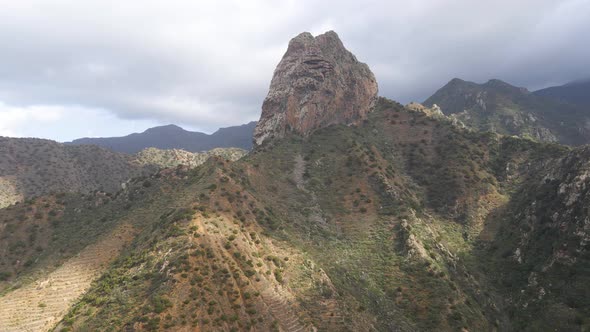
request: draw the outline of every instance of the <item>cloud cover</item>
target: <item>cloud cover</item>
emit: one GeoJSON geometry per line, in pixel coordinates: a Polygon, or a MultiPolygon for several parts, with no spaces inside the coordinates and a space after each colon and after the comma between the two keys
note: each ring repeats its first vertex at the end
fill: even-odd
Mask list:
{"type": "MultiPolygon", "coordinates": [[[[174,123],[209,132],[221,126],[235,125],[257,119],[275,67],[285,50],[289,39],[305,30],[317,34],[333,28],[349,49],[372,68],[380,85],[380,94],[403,102],[423,100],[453,77],[477,81],[499,78],[514,84],[534,89],[590,76],[590,46],[584,41],[590,30],[590,0],[549,1],[545,0],[500,1],[488,2],[465,0],[371,1],[303,1],[224,0],[216,1],[154,0],[150,1],[74,0],[0,0],[0,42],[2,53],[0,65],[0,118],[16,118],[7,114],[23,110],[32,119],[44,119],[39,113],[58,109],[62,119],[80,118],[69,127],[78,129],[59,128],[60,121],[53,121],[53,130],[63,131],[45,135],[64,140],[91,130],[99,136],[112,133],[109,123],[123,131],[132,123],[152,124],[174,123]]],[[[11,126],[6,122],[0,127],[5,132],[19,135],[24,124],[11,126]]]]}

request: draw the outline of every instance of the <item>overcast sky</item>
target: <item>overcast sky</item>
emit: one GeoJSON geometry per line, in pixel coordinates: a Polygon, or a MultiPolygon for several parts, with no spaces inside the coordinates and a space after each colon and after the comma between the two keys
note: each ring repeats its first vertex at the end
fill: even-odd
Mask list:
{"type": "Polygon", "coordinates": [[[288,41],[300,32],[309,31],[315,35],[331,29],[337,32],[348,49],[373,69],[379,83],[380,95],[403,102],[422,101],[455,76],[480,83],[495,77],[532,90],[590,77],[590,0],[516,0],[506,1],[440,0],[388,1],[246,0],[226,1],[136,0],[0,0],[0,135],[43,137],[63,141],[85,136],[117,136],[139,131],[155,125],[174,123],[189,129],[211,132],[220,127],[237,125],[258,119],[274,68],[285,51],[288,41]]]}

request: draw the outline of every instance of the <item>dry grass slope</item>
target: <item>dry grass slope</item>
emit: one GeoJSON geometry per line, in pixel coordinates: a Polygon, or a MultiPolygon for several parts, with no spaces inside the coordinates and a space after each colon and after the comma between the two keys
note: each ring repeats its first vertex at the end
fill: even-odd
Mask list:
{"type": "Polygon", "coordinates": [[[46,277],[19,289],[13,291],[0,298],[0,330],[8,332],[29,332],[46,331],[59,322],[68,311],[71,305],[83,294],[87,291],[93,280],[100,276],[107,267],[109,262],[116,257],[124,245],[129,242],[133,235],[133,229],[128,225],[122,225],[100,241],[87,247],[78,255],[70,259],[60,267],[46,277]]]}

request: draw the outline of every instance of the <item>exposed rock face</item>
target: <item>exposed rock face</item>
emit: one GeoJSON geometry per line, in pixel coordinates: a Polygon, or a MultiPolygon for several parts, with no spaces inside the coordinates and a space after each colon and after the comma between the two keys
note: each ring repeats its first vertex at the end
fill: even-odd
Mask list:
{"type": "Polygon", "coordinates": [[[143,165],[157,165],[160,167],[165,168],[176,167],[180,165],[183,165],[191,167],[196,167],[203,164],[210,158],[216,156],[232,161],[235,161],[247,154],[247,151],[239,148],[218,148],[200,153],[189,152],[181,149],[173,149],[165,150],[154,148],[148,148],[141,151],[135,155],[138,162],[143,165]]]}
{"type": "Polygon", "coordinates": [[[289,132],[295,132],[305,137],[317,129],[334,124],[355,124],[364,119],[373,106],[377,96],[378,86],[374,76],[367,65],[358,61],[355,56],[346,49],[335,32],[331,31],[314,38],[310,33],[305,32],[292,39],[284,56],[275,70],[268,94],[262,106],[262,114],[254,133],[254,143],[259,145],[269,138],[282,138],[289,132]]]}
{"type": "Polygon", "coordinates": [[[412,102],[404,106],[408,109],[415,112],[421,112],[425,114],[430,117],[444,117],[444,115],[442,111],[439,106],[435,104],[430,108],[426,107],[420,103],[412,102]]]}

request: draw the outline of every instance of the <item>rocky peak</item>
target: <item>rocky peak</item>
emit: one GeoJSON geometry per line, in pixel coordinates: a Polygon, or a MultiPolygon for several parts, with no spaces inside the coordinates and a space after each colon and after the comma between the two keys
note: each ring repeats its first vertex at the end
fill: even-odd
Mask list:
{"type": "Polygon", "coordinates": [[[423,103],[426,107],[430,107],[435,104],[439,105],[445,114],[461,113],[466,110],[476,110],[479,112],[492,112],[497,108],[497,104],[507,100],[517,103],[527,97],[531,93],[525,88],[520,88],[497,79],[492,79],[483,84],[479,84],[472,82],[454,78],[423,103]]]}
{"type": "Polygon", "coordinates": [[[254,141],[257,146],[270,138],[282,138],[289,132],[294,132],[305,137],[317,129],[335,124],[355,124],[364,119],[376,100],[378,89],[375,77],[367,65],[358,61],[355,56],[346,49],[336,33],[330,31],[315,37],[307,32],[302,33],[291,40],[287,50],[274,72],[269,91],[262,107],[262,114],[254,133],[254,141]]]}

